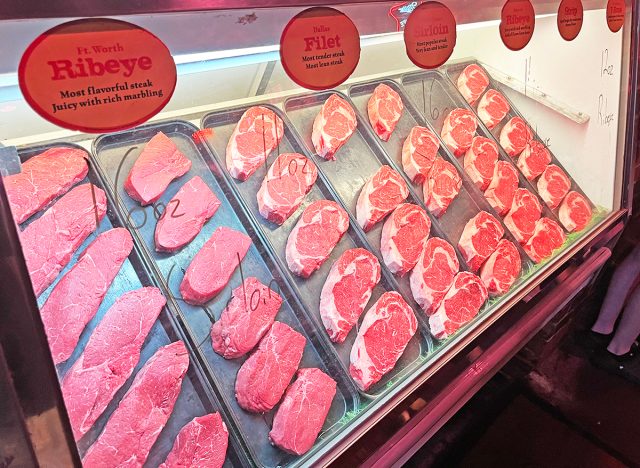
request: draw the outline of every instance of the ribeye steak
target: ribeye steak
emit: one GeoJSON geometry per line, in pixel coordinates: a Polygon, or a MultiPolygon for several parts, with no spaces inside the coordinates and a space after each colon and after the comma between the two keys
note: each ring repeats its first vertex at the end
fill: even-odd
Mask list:
{"type": "Polygon", "coordinates": [[[337,151],[344,145],[354,132],[357,125],[356,115],[353,109],[346,101],[336,94],[332,94],[323,105],[313,123],[312,136],[312,140],[316,153],[321,157],[328,160],[335,160],[337,151]]]}
{"type": "Polygon", "coordinates": [[[387,85],[382,83],[375,88],[368,102],[367,109],[370,123],[376,134],[384,141],[388,141],[396,126],[402,114],[404,107],[403,103],[398,93],[387,85]]]}
{"type": "Polygon", "coordinates": [[[387,219],[383,226],[381,241],[381,251],[384,262],[392,273],[403,276],[414,268],[423,250],[430,232],[431,222],[425,211],[421,208],[413,204],[405,203],[398,206],[387,219]]]}
{"type": "Polygon", "coordinates": [[[563,170],[556,165],[550,163],[544,170],[537,183],[538,192],[544,201],[552,210],[557,208],[568,193],[571,187],[571,181],[563,170]]]}
{"type": "Polygon", "coordinates": [[[389,166],[383,165],[364,185],[357,200],[356,211],[358,224],[367,232],[408,197],[409,191],[407,185],[401,175],[389,166]]]}
{"type": "Polygon", "coordinates": [[[470,110],[459,108],[454,108],[447,116],[444,121],[441,136],[444,142],[450,149],[456,157],[462,156],[470,147],[477,128],[477,119],[474,113],[470,110]]]}
{"type": "Polygon", "coordinates": [[[522,245],[531,237],[535,228],[535,224],[541,216],[542,207],[537,197],[525,188],[518,188],[515,193],[510,211],[504,219],[505,225],[522,245]]]}
{"type": "Polygon", "coordinates": [[[533,136],[530,128],[522,118],[516,116],[512,118],[505,124],[500,133],[499,140],[501,145],[507,154],[512,157],[518,156],[525,148],[528,143],[532,140],[533,136]]]}
{"type": "Polygon", "coordinates": [[[559,219],[568,232],[580,231],[584,229],[588,224],[592,217],[592,211],[590,203],[584,196],[577,192],[571,190],[564,199],[559,209],[559,219]]]}
{"type": "Polygon", "coordinates": [[[442,158],[437,158],[434,162],[428,177],[423,186],[424,201],[427,208],[433,215],[439,218],[444,215],[449,206],[459,193],[462,186],[462,180],[455,166],[442,158]]]}
{"type": "Polygon", "coordinates": [[[466,224],[458,244],[460,250],[471,271],[475,272],[478,271],[484,262],[496,249],[500,240],[504,234],[504,229],[498,220],[490,214],[485,211],[480,211],[477,215],[470,219],[466,224]]]}
{"type": "Polygon", "coordinates": [[[498,159],[498,149],[497,145],[494,141],[484,137],[479,136],[475,136],[472,141],[472,145],[466,153],[464,159],[464,168],[469,177],[481,191],[486,190],[491,182],[498,159]]]}
{"type": "Polygon", "coordinates": [[[538,263],[552,256],[554,250],[562,246],[566,238],[565,232],[559,224],[549,218],[543,217],[536,222],[535,231],[524,246],[524,249],[527,254],[534,262],[538,263]]]}
{"type": "Polygon", "coordinates": [[[497,248],[490,256],[483,265],[480,271],[480,277],[487,290],[490,295],[495,296],[506,294],[520,274],[521,270],[521,257],[515,245],[507,239],[502,239],[498,244],[497,248]]]}
{"type": "Polygon", "coordinates": [[[425,181],[436,158],[440,145],[437,136],[427,128],[419,126],[414,126],[405,140],[402,149],[402,164],[405,172],[412,182],[421,184],[425,181]]]}
{"type": "Polygon", "coordinates": [[[501,93],[493,89],[489,89],[483,96],[478,104],[477,111],[480,120],[486,125],[488,129],[492,129],[505,118],[510,109],[509,103],[501,93]]]}
{"type": "Polygon", "coordinates": [[[488,188],[484,194],[486,199],[499,215],[503,216],[507,214],[511,208],[514,196],[519,184],[519,179],[517,171],[509,162],[499,160],[496,164],[493,176],[488,188]]]}
{"type": "Polygon", "coordinates": [[[531,140],[525,147],[518,159],[517,166],[528,180],[533,180],[541,175],[551,161],[551,156],[545,145],[536,140],[531,140]]]}
{"type": "Polygon", "coordinates": [[[457,84],[458,89],[469,104],[473,105],[486,89],[489,83],[489,79],[485,71],[478,64],[469,64],[458,77],[457,84]]]}

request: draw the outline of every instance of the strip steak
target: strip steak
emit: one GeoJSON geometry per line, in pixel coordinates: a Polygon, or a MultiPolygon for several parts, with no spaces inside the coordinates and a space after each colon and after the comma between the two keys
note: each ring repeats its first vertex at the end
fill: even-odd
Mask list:
{"type": "Polygon", "coordinates": [[[381,241],[381,251],[384,262],[392,273],[403,276],[415,267],[430,233],[431,222],[426,212],[421,208],[413,204],[406,203],[398,206],[387,219],[383,226],[381,241]]]}
{"type": "Polygon", "coordinates": [[[405,140],[402,149],[402,162],[403,168],[408,177],[415,183],[422,184],[428,176],[431,168],[436,159],[440,144],[436,135],[427,128],[418,126],[414,126],[405,140]]]}
{"type": "Polygon", "coordinates": [[[477,128],[477,119],[475,115],[471,110],[459,108],[454,108],[447,116],[444,121],[443,127],[441,132],[441,136],[444,142],[454,154],[457,157],[462,156],[471,146],[473,137],[477,128]]]}
{"type": "Polygon", "coordinates": [[[501,130],[499,140],[501,145],[507,154],[512,157],[518,156],[525,148],[528,143],[532,140],[533,136],[530,128],[522,118],[516,116],[510,119],[501,130]]]}
{"type": "Polygon", "coordinates": [[[571,181],[563,170],[556,165],[550,164],[545,169],[538,181],[537,186],[539,194],[544,201],[552,210],[557,208],[569,192],[571,185],[571,181]]]}
{"type": "Polygon", "coordinates": [[[410,285],[413,297],[428,316],[437,309],[453,282],[454,277],[459,270],[459,263],[454,248],[447,242],[440,238],[432,237],[426,242],[425,247],[410,277],[410,285]]]}
{"type": "Polygon", "coordinates": [[[462,72],[459,76],[457,82],[457,88],[469,104],[473,105],[486,89],[489,83],[489,79],[485,71],[478,64],[469,64],[462,72]]]}
{"type": "Polygon", "coordinates": [[[514,196],[519,184],[519,179],[517,171],[509,162],[499,160],[496,164],[492,180],[484,194],[486,199],[499,215],[503,216],[507,214],[511,208],[514,196]]]}
{"type": "Polygon", "coordinates": [[[487,189],[492,180],[494,172],[498,159],[498,148],[495,142],[487,138],[479,136],[475,136],[472,141],[472,145],[466,153],[464,159],[464,167],[466,172],[477,187],[483,191],[487,189]]]}
{"type": "Polygon", "coordinates": [[[483,265],[480,271],[480,277],[489,294],[495,296],[506,294],[520,274],[521,270],[521,260],[520,255],[515,245],[507,239],[502,239],[495,250],[483,265]]]}
{"type": "Polygon", "coordinates": [[[559,209],[559,217],[560,221],[569,232],[580,231],[584,229],[588,224],[592,217],[592,210],[588,200],[578,192],[570,191],[563,201],[559,209]]]}
{"type": "Polygon", "coordinates": [[[382,83],[375,88],[368,102],[367,108],[369,120],[374,131],[383,141],[388,141],[402,115],[404,107],[401,99],[398,93],[387,85],[382,83]]]}
{"type": "Polygon", "coordinates": [[[541,175],[551,161],[551,156],[544,144],[536,140],[531,140],[525,147],[518,159],[517,166],[528,180],[533,180],[541,175]]]}
{"type": "Polygon", "coordinates": [[[499,221],[490,214],[485,211],[480,211],[477,215],[470,219],[466,224],[458,244],[458,248],[472,272],[478,271],[484,262],[496,249],[500,240],[504,234],[504,230],[499,221]]]}
{"type": "Polygon", "coordinates": [[[312,132],[312,140],[316,153],[321,157],[327,160],[335,160],[337,151],[344,145],[354,132],[357,125],[356,115],[352,107],[342,98],[336,94],[332,94],[323,105],[320,111],[314,120],[312,132]]]}
{"type": "Polygon", "coordinates": [[[442,158],[437,158],[432,166],[429,176],[423,187],[425,205],[430,212],[438,218],[444,215],[449,206],[459,193],[462,186],[462,180],[455,166],[442,158]]]}
{"type": "Polygon", "coordinates": [[[483,96],[480,101],[477,108],[477,112],[480,119],[487,127],[490,131],[492,129],[505,118],[510,109],[509,103],[501,93],[493,89],[489,89],[483,96]]]}
{"type": "Polygon", "coordinates": [[[543,217],[537,221],[533,235],[532,235],[524,246],[524,249],[527,254],[535,263],[539,263],[552,256],[554,250],[562,246],[566,238],[565,232],[559,224],[549,218],[543,217]]]}
{"type": "Polygon", "coordinates": [[[409,190],[402,176],[396,171],[387,165],[383,165],[364,185],[358,197],[356,208],[357,221],[364,231],[368,231],[407,198],[409,194],[409,190]]]}
{"type": "Polygon", "coordinates": [[[537,197],[525,188],[518,188],[515,193],[511,209],[509,213],[504,219],[505,225],[522,245],[530,238],[534,231],[536,222],[540,219],[542,207],[537,197]]]}

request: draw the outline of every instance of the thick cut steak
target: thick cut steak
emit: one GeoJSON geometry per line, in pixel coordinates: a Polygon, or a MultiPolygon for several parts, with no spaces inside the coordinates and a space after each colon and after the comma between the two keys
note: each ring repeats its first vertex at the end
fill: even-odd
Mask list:
{"type": "Polygon", "coordinates": [[[496,249],[500,240],[504,234],[504,230],[500,222],[491,215],[485,211],[480,211],[477,215],[470,219],[466,224],[458,244],[460,250],[471,271],[475,272],[481,267],[484,262],[496,249]]]}
{"type": "Polygon", "coordinates": [[[375,89],[368,102],[367,109],[370,123],[376,134],[384,141],[388,141],[396,126],[402,114],[404,108],[403,103],[398,93],[385,84],[380,84],[375,89]]]}
{"type": "Polygon", "coordinates": [[[86,324],[94,317],[113,280],[133,248],[133,240],[125,228],[115,228],[99,235],[85,250],[79,257],[75,265],[58,282],[42,307],[40,312],[46,332],[54,363],[59,364],[70,357],[86,324]]]}
{"type": "Polygon", "coordinates": [[[321,292],[319,310],[320,316],[324,326],[332,342],[342,343],[361,315],[370,299],[374,288],[380,280],[381,274],[381,268],[377,257],[365,249],[359,248],[353,248],[345,251],[332,266],[321,292]]]}
{"type": "Polygon", "coordinates": [[[569,192],[571,185],[571,181],[562,169],[556,165],[550,164],[545,169],[538,181],[537,186],[539,194],[546,204],[552,209],[556,209],[569,192]]]}
{"type": "Polygon", "coordinates": [[[477,128],[477,119],[474,113],[470,110],[459,108],[454,108],[447,116],[444,121],[443,127],[441,132],[441,136],[444,142],[450,149],[456,157],[462,156],[471,146],[473,137],[477,128]]]}
{"type": "Polygon", "coordinates": [[[109,309],[90,337],[82,354],[63,378],[61,387],[75,439],[79,440],[92,426],[124,383],[128,379],[139,360],[142,345],[149,331],[166,302],[158,288],[149,287],[128,292],[121,296],[109,309]]]}
{"type": "Polygon", "coordinates": [[[104,218],[107,208],[106,196],[103,190],[91,184],[83,184],[74,188],[59,199],[39,218],[34,221],[21,232],[20,237],[24,255],[35,294],[37,297],[50,285],[69,262],[73,254],[89,235],[96,230],[100,221],[104,218]]]}
{"type": "Polygon", "coordinates": [[[432,335],[437,339],[443,339],[450,336],[476,316],[488,297],[487,291],[480,278],[474,274],[469,272],[461,272],[456,275],[451,287],[442,301],[436,313],[429,317],[429,325],[432,335]]]}
{"type": "Polygon", "coordinates": [[[477,108],[477,112],[480,119],[490,130],[492,129],[505,118],[510,109],[510,105],[502,94],[495,90],[489,89],[483,96],[480,101],[477,108]]]}
{"type": "Polygon", "coordinates": [[[580,231],[584,229],[588,224],[592,217],[592,210],[588,200],[578,192],[572,191],[567,194],[559,208],[559,217],[560,221],[569,232],[580,231]]]}
{"type": "Polygon", "coordinates": [[[298,371],[296,381],[287,389],[282,403],[275,414],[272,429],[269,434],[269,438],[274,445],[287,452],[297,455],[302,455],[311,449],[324,424],[336,392],[336,382],[318,368],[305,368],[298,371]]]}
{"type": "Polygon", "coordinates": [[[489,294],[495,296],[505,294],[511,287],[520,274],[521,270],[521,257],[515,245],[507,239],[502,239],[495,250],[483,265],[480,271],[480,277],[489,294]]]}
{"type": "Polygon", "coordinates": [[[280,400],[297,369],[302,357],[306,341],[305,337],[287,325],[276,321],[261,341],[257,349],[244,363],[238,371],[235,387],[236,398],[239,406],[248,411],[260,413],[270,411],[280,400]]]}
{"type": "Polygon", "coordinates": [[[368,231],[407,198],[409,194],[409,190],[402,176],[396,171],[387,165],[383,165],[364,185],[358,197],[356,208],[357,221],[364,231],[368,231]]]}
{"type": "Polygon", "coordinates": [[[181,429],[166,460],[159,468],[220,468],[224,465],[228,443],[228,431],[218,412],[194,418],[181,429]]]}
{"type": "Polygon", "coordinates": [[[459,270],[459,262],[454,249],[449,243],[440,238],[432,237],[426,242],[425,247],[419,259],[410,276],[410,285],[413,297],[427,315],[432,314],[438,307],[452,283],[455,275],[459,270]]]}
{"type": "Polygon", "coordinates": [[[425,181],[436,158],[440,145],[437,136],[427,128],[419,126],[414,126],[405,140],[402,149],[402,164],[405,172],[412,182],[421,184],[425,181]]]}
{"type": "Polygon", "coordinates": [[[532,140],[533,135],[529,127],[523,119],[519,117],[513,117],[505,124],[500,133],[499,140],[502,147],[509,156],[514,157],[518,156],[525,148],[528,143],[532,140]]]}
{"type": "Polygon", "coordinates": [[[270,154],[279,144],[284,134],[284,125],[282,119],[270,109],[262,106],[254,106],[245,111],[238,122],[228,142],[226,149],[226,166],[232,177],[242,181],[247,180],[256,170],[260,165],[265,164],[270,154]]]}
{"type": "Polygon", "coordinates": [[[224,288],[246,254],[252,243],[250,237],[243,233],[224,226],[216,229],[209,240],[205,243],[192,260],[187,269],[180,287],[181,296],[188,304],[203,305],[214,297],[224,288]]]}
{"type": "Polygon", "coordinates": [[[21,173],[4,177],[3,181],[13,216],[17,223],[21,223],[46,206],[55,198],[68,191],[71,187],[85,178],[88,172],[87,153],[81,149],[65,147],[56,147],[47,150],[31,158],[22,164],[21,173]]]}
{"type": "Polygon", "coordinates": [[[258,205],[260,214],[266,219],[280,225],[284,223],[299,207],[317,179],[317,170],[315,164],[303,155],[296,153],[285,153],[279,155],[269,169],[257,194],[258,205]]]}
{"type": "Polygon", "coordinates": [[[149,359],[137,374],[131,386],[108,421],[102,433],[87,452],[82,462],[85,468],[95,468],[133,466],[143,466],[154,443],[170,416],[181,389],[181,384],[189,366],[189,356],[183,341],[178,341],[161,348],[149,359]]]}
{"type": "Polygon", "coordinates": [[[219,200],[207,185],[199,176],[195,176],[183,185],[167,205],[156,226],[155,233],[155,249],[160,252],[172,252],[180,249],[192,241],[198,234],[204,225],[215,213],[221,204],[219,200]]]}
{"type": "Polygon", "coordinates": [[[445,213],[451,203],[457,196],[462,186],[462,180],[455,166],[442,158],[437,158],[434,162],[428,177],[423,186],[424,201],[427,208],[433,215],[439,218],[445,213]]]}
{"type": "Polygon", "coordinates": [[[498,159],[498,148],[495,142],[487,138],[479,136],[475,136],[469,149],[466,153],[464,159],[464,167],[466,172],[478,188],[483,191],[487,189],[492,180],[495,169],[498,159]]]}
{"type": "Polygon", "coordinates": [[[286,246],[285,255],[288,267],[296,275],[307,278],[324,263],[349,227],[349,217],[345,210],[333,201],[319,200],[307,206],[293,229],[289,235],[286,246]]]}
{"type": "Polygon", "coordinates": [[[158,132],[146,145],[130,171],[124,183],[124,187],[129,196],[144,206],[153,203],[161,196],[172,181],[188,172],[191,167],[191,161],[182,153],[171,139],[162,132],[158,132]]]}
{"type": "Polygon", "coordinates": [[[552,256],[554,250],[562,246],[566,238],[565,233],[561,226],[557,223],[549,218],[543,217],[537,221],[533,235],[532,235],[524,246],[524,249],[527,254],[535,263],[539,263],[552,256]]]}
{"type": "Polygon", "coordinates": [[[360,389],[366,391],[392,369],[403,353],[407,345],[417,330],[417,321],[412,309],[397,292],[385,292],[366,313],[360,327],[350,355],[350,374],[360,389]]]}
{"type": "Polygon", "coordinates": [[[336,94],[332,94],[323,105],[320,111],[313,122],[312,137],[312,142],[316,152],[319,156],[327,160],[335,160],[337,151],[344,145],[354,132],[357,125],[356,115],[352,108],[346,101],[336,94]]]}
{"type": "Polygon", "coordinates": [[[536,222],[540,219],[542,207],[537,197],[525,188],[518,188],[515,193],[510,211],[504,219],[505,225],[522,245],[530,238],[534,231],[536,222]]]}
{"type": "Polygon", "coordinates": [[[515,193],[518,188],[519,180],[517,170],[509,163],[505,161],[497,161],[491,182],[484,194],[486,199],[499,215],[503,216],[507,214],[511,207],[515,193]]]}
{"type": "Polygon", "coordinates": [[[383,226],[381,241],[381,251],[384,262],[393,273],[403,276],[415,267],[430,233],[431,222],[425,211],[416,205],[406,203],[398,206],[387,219],[383,226]]]}
{"type": "Polygon", "coordinates": [[[227,359],[237,358],[243,356],[255,347],[273,323],[283,301],[281,297],[274,291],[254,277],[248,277],[241,286],[233,290],[231,300],[222,313],[220,319],[212,326],[211,337],[214,351],[227,359]]]}
{"type": "Polygon", "coordinates": [[[541,175],[551,161],[551,156],[545,145],[540,142],[532,139],[525,147],[518,159],[517,166],[528,180],[533,180],[541,175]]]}
{"type": "Polygon", "coordinates": [[[472,105],[480,97],[487,87],[489,83],[489,78],[483,69],[478,64],[471,64],[466,67],[459,76],[457,82],[457,87],[460,92],[468,103],[472,105]]]}

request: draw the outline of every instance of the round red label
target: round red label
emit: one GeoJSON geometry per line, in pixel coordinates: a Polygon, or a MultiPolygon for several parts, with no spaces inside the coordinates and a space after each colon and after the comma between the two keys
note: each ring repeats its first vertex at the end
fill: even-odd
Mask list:
{"type": "Polygon", "coordinates": [[[414,64],[421,68],[430,69],[436,68],[444,64],[452,54],[456,43],[456,20],[449,8],[438,2],[428,2],[420,5],[411,13],[406,22],[404,33],[404,38],[407,55],[414,64]]]}
{"type": "Polygon", "coordinates": [[[303,11],[290,20],[282,34],[280,42],[280,56],[283,67],[289,77],[297,84],[308,89],[319,90],[330,89],[344,82],[354,71],[359,61],[360,55],[360,39],[358,31],[353,22],[343,13],[332,8],[324,7],[315,7],[303,11]]]}
{"type": "Polygon", "coordinates": [[[608,26],[611,31],[615,33],[619,31],[622,27],[624,23],[625,17],[625,9],[626,9],[624,0],[608,0],[606,11],[606,17],[608,26]]]}
{"type": "Polygon", "coordinates": [[[71,21],[50,29],[37,38],[27,49],[21,59],[18,72],[21,91],[32,108],[44,118],[61,127],[69,129],[95,133],[114,131],[133,127],[144,122],[159,112],[171,98],[176,84],[176,66],[169,51],[162,41],[146,30],[130,23],[111,19],[100,18],[71,21]]]}
{"type": "Polygon", "coordinates": [[[532,37],[535,25],[535,15],[533,7],[529,0],[508,0],[503,7],[501,15],[501,22],[499,28],[502,40],[506,47],[513,51],[517,51],[523,49],[528,44],[532,37]]]}
{"type": "Polygon", "coordinates": [[[577,37],[583,25],[583,6],[581,0],[562,0],[559,6],[557,17],[557,24],[559,32],[562,38],[568,41],[571,41],[577,37]]]}

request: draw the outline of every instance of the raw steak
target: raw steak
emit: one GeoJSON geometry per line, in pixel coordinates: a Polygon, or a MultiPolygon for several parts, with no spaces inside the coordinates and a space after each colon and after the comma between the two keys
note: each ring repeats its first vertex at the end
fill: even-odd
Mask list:
{"type": "Polygon", "coordinates": [[[349,227],[349,217],[345,210],[333,201],[323,200],[318,200],[307,206],[289,236],[287,242],[285,254],[289,269],[296,275],[307,278],[324,263],[349,227]]]}
{"type": "Polygon", "coordinates": [[[368,102],[367,109],[370,123],[376,134],[384,141],[388,141],[396,126],[402,114],[404,108],[403,103],[398,93],[385,84],[380,84],[375,89],[368,102]]]}
{"type": "Polygon", "coordinates": [[[21,232],[20,237],[24,255],[35,294],[37,297],[50,285],[69,262],[73,254],[89,235],[96,230],[99,223],[105,216],[107,207],[107,201],[104,191],[90,184],[83,184],[74,188],[55,202],[41,217],[34,221],[21,232]]]}
{"type": "Polygon", "coordinates": [[[145,146],[129,173],[124,183],[124,187],[129,196],[144,206],[154,203],[164,192],[171,181],[187,173],[191,167],[191,162],[177,147],[173,141],[162,132],[158,132],[145,146]]]}
{"type": "Polygon", "coordinates": [[[588,224],[592,217],[592,210],[588,200],[578,192],[572,191],[567,194],[559,209],[559,217],[560,221],[569,232],[580,231],[584,229],[588,224]]]}
{"type": "Polygon", "coordinates": [[[453,284],[447,293],[435,314],[429,316],[429,325],[432,335],[437,339],[443,339],[450,336],[476,316],[488,297],[487,291],[480,278],[474,274],[469,272],[460,272],[455,277],[453,284]]]}
{"type": "Polygon", "coordinates": [[[458,77],[457,84],[458,89],[469,104],[473,105],[486,89],[489,83],[489,78],[483,69],[478,64],[471,64],[466,67],[458,77]]]}
{"type": "Polygon", "coordinates": [[[270,411],[280,400],[298,367],[302,357],[306,341],[305,337],[285,324],[276,321],[261,341],[256,351],[246,360],[237,373],[235,388],[236,398],[239,406],[248,411],[260,413],[270,411]]]}
{"type": "Polygon", "coordinates": [[[159,468],[220,468],[224,465],[228,443],[228,431],[218,412],[195,418],[183,427],[176,438],[174,445],[166,460],[159,468]]]}
{"type": "Polygon", "coordinates": [[[523,119],[519,117],[513,117],[505,124],[500,133],[499,142],[507,154],[512,157],[516,157],[524,150],[526,146],[532,139],[533,135],[529,127],[523,119]]]}
{"type": "Polygon", "coordinates": [[[466,172],[478,188],[483,191],[486,190],[491,182],[498,159],[498,148],[495,142],[487,138],[479,136],[475,136],[472,141],[472,145],[466,153],[464,159],[464,167],[466,172]]]}
{"type": "Polygon", "coordinates": [[[497,91],[490,88],[483,96],[480,101],[477,108],[477,112],[480,119],[490,130],[492,129],[505,118],[510,109],[509,104],[503,95],[497,91]]]}
{"type": "Polygon", "coordinates": [[[381,274],[381,268],[377,257],[368,251],[361,248],[353,248],[345,251],[332,266],[322,289],[320,300],[319,311],[322,322],[332,342],[342,343],[361,315],[370,299],[374,288],[380,280],[381,274]]]}
{"type": "Polygon", "coordinates": [[[46,206],[55,198],[66,192],[75,184],[85,178],[88,172],[87,153],[81,149],[65,147],[56,147],[47,150],[31,158],[22,164],[21,173],[7,176],[3,178],[4,185],[14,219],[17,223],[21,223],[46,206]]]}
{"type": "Polygon", "coordinates": [[[311,449],[326,419],[336,392],[336,382],[330,377],[317,368],[307,368],[298,370],[296,381],[287,389],[282,403],[278,409],[273,420],[273,427],[269,434],[269,438],[274,445],[287,452],[297,455],[302,455],[311,449]]]}
{"type": "Polygon", "coordinates": [[[268,171],[257,194],[258,205],[260,214],[266,219],[280,225],[284,223],[297,209],[303,201],[306,195],[311,189],[317,178],[317,170],[315,164],[301,154],[295,153],[285,153],[278,156],[268,171]]]}
{"type": "Polygon", "coordinates": [[[436,158],[440,145],[437,136],[427,128],[418,126],[414,126],[405,140],[402,149],[402,162],[403,168],[408,177],[415,183],[421,184],[425,181],[436,158]]]}
{"type": "Polygon", "coordinates": [[[182,186],[173,198],[168,203],[156,226],[155,233],[155,249],[160,252],[172,252],[180,249],[192,241],[198,234],[204,225],[215,213],[221,204],[219,200],[207,185],[199,176],[195,176],[182,186]]]}
{"type": "Polygon", "coordinates": [[[362,189],[357,200],[356,211],[358,224],[367,232],[408,197],[409,191],[404,179],[394,169],[384,164],[365,184],[362,189]]]}
{"type": "Polygon", "coordinates": [[[500,240],[504,234],[504,230],[500,222],[491,215],[485,211],[480,211],[477,215],[470,219],[466,224],[458,244],[458,247],[463,257],[467,263],[471,271],[475,272],[481,267],[484,262],[496,249],[500,240]]]}
{"type": "Polygon", "coordinates": [[[538,181],[537,186],[539,194],[544,201],[551,209],[555,209],[559,206],[561,202],[569,192],[571,185],[571,181],[562,169],[556,165],[550,164],[545,169],[538,181]]]}
{"type": "Polygon", "coordinates": [[[462,186],[462,180],[455,166],[441,158],[437,158],[432,166],[428,179],[425,182],[423,187],[424,197],[424,201],[427,208],[433,215],[439,218],[445,213],[451,203],[457,196],[462,186]]]}
{"type": "Polygon", "coordinates": [[[226,165],[231,176],[241,181],[247,180],[261,164],[266,164],[267,159],[271,153],[279,144],[284,134],[284,127],[282,119],[274,112],[268,108],[261,106],[254,106],[245,111],[238,122],[230,138],[226,148],[226,165]]]}
{"type": "Polygon", "coordinates": [[[451,110],[444,121],[441,136],[444,142],[454,154],[457,157],[462,156],[471,146],[473,137],[477,128],[477,119],[474,113],[470,110],[459,108],[451,110]]]}
{"type": "Polygon", "coordinates": [[[383,226],[380,248],[384,262],[392,273],[403,276],[414,268],[423,250],[430,232],[431,222],[425,211],[416,205],[406,203],[398,206],[387,219],[383,226]]]}
{"type": "Polygon", "coordinates": [[[396,291],[384,293],[366,313],[360,327],[350,355],[350,374],[360,389],[366,391],[392,369],[403,353],[407,345],[417,330],[417,321],[412,309],[396,291]]]}
{"type": "Polygon", "coordinates": [[[544,170],[551,161],[551,156],[545,145],[535,140],[531,140],[525,147],[518,159],[517,166],[528,180],[533,180],[543,173],[544,170]]]}
{"type": "Polygon", "coordinates": [[[115,395],[132,373],[139,360],[142,346],[145,339],[166,301],[159,289],[150,287],[127,292],[123,295],[111,306],[90,337],[82,354],[67,373],[62,382],[61,387],[75,439],[79,440],[93,425],[115,395]]]}
{"type": "Polygon", "coordinates": [[[214,323],[211,332],[212,345],[215,352],[228,359],[241,357],[255,347],[273,323],[283,301],[279,295],[254,277],[248,277],[244,283],[232,291],[233,298],[223,311],[219,320],[214,323]]]}
{"type": "Polygon", "coordinates": [[[100,234],[85,250],[79,257],[76,263],[61,279],[53,289],[40,311],[54,362],[58,364],[68,359],[74,350],[85,326],[95,315],[113,280],[133,248],[133,241],[126,228],[115,228],[100,234]]]}
{"type": "Polygon", "coordinates": [[[480,271],[480,277],[489,294],[495,296],[505,294],[511,287],[520,274],[521,270],[521,260],[520,255],[515,245],[507,239],[502,239],[495,250],[483,265],[480,271]]]}
{"type": "Polygon", "coordinates": [[[82,462],[85,468],[95,468],[133,466],[143,466],[151,448],[170,416],[181,389],[181,384],[189,366],[189,356],[186,348],[181,340],[161,348],[151,357],[137,374],[131,386],[108,421],[103,431],[96,441],[88,450],[82,462]]]}
{"type": "Polygon", "coordinates": [[[524,249],[527,254],[536,264],[552,256],[554,250],[562,246],[566,238],[565,233],[561,226],[557,223],[549,218],[543,217],[536,222],[535,229],[533,234],[524,246],[524,249]]]}
{"type": "Polygon", "coordinates": [[[522,245],[530,238],[534,231],[536,222],[541,218],[541,204],[536,196],[526,189],[522,188],[518,188],[515,193],[510,211],[504,219],[505,225],[522,245]]]}
{"type": "Polygon", "coordinates": [[[505,161],[497,161],[492,180],[484,194],[486,199],[499,215],[503,216],[507,214],[511,207],[515,193],[518,188],[519,180],[517,171],[511,164],[505,161]]]}
{"type": "Polygon", "coordinates": [[[410,285],[413,297],[427,315],[432,314],[438,307],[452,283],[455,275],[459,270],[459,262],[454,249],[449,243],[440,238],[432,237],[426,242],[425,247],[417,263],[410,276],[410,285]]]}
{"type": "Polygon", "coordinates": [[[210,238],[196,254],[188,267],[180,286],[180,292],[183,298],[188,304],[203,305],[214,297],[224,288],[246,254],[252,243],[250,237],[243,233],[224,226],[216,229],[210,238]]]}
{"type": "Polygon", "coordinates": [[[312,140],[316,153],[321,157],[327,160],[336,160],[335,154],[347,141],[351,136],[355,130],[357,123],[355,112],[347,102],[336,94],[332,94],[323,105],[319,113],[316,117],[313,123],[312,136],[312,140]]]}

